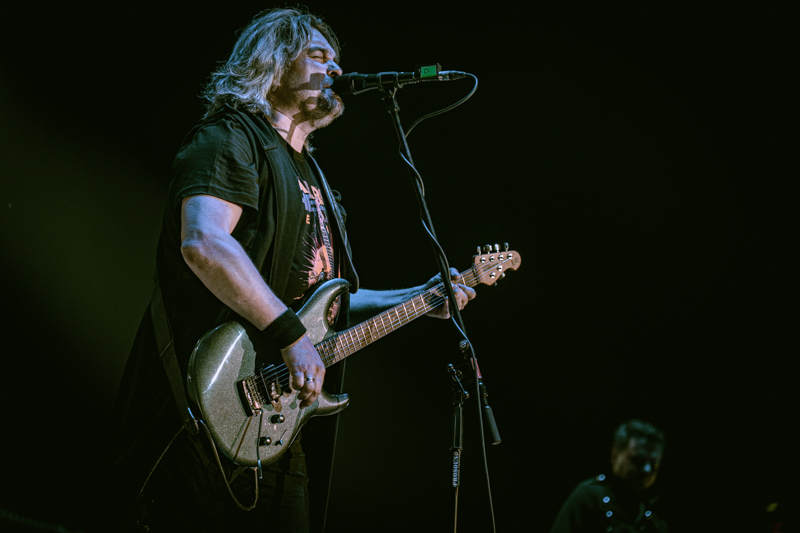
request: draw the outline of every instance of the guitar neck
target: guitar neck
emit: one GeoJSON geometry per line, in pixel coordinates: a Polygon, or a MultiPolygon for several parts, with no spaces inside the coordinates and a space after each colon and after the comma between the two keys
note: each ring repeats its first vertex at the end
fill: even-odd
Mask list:
{"type": "MultiPolygon", "coordinates": [[[[346,330],[340,332],[317,344],[316,348],[327,368],[421,316],[443,305],[446,300],[443,282],[406,301],[346,330]]],[[[477,265],[461,273],[463,284],[474,288],[480,283],[477,265]]]]}

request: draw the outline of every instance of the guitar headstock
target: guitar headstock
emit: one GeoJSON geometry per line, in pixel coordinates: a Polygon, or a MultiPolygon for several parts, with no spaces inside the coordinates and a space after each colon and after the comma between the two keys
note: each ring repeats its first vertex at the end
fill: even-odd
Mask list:
{"type": "Polygon", "coordinates": [[[521,265],[521,257],[516,251],[510,250],[506,242],[501,252],[499,244],[487,245],[482,250],[478,246],[478,255],[474,256],[474,265],[473,269],[477,282],[489,285],[494,284],[505,276],[505,272],[509,270],[515,270],[521,265]]]}

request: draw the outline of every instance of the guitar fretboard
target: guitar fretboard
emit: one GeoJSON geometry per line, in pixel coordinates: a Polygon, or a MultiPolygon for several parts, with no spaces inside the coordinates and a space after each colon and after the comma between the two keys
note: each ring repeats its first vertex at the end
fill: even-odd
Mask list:
{"type": "MultiPolygon", "coordinates": [[[[369,319],[346,330],[339,332],[315,345],[326,367],[331,366],[421,316],[443,305],[446,300],[446,296],[443,282],[369,319]]],[[[471,287],[484,283],[491,283],[496,276],[490,272],[501,272],[506,269],[516,269],[519,263],[519,255],[512,251],[508,251],[481,261],[461,273],[461,284],[471,287]]],[[[284,363],[276,366],[270,365],[257,371],[255,375],[260,394],[266,397],[269,393],[266,388],[273,381],[279,382],[284,390],[288,390],[290,377],[284,363]]]]}
{"type": "MultiPolygon", "coordinates": [[[[414,297],[346,330],[340,332],[319,343],[315,346],[327,368],[421,316],[443,305],[446,300],[443,282],[414,297]]],[[[499,263],[475,265],[461,273],[462,284],[473,288],[479,284],[480,275],[497,267],[499,263]]]]}

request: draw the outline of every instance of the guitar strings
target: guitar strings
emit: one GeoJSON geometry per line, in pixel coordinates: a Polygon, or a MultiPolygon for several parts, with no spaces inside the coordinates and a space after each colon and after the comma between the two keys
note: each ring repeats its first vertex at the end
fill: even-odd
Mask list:
{"type": "MultiPolygon", "coordinates": [[[[414,313],[410,316],[403,303],[391,308],[366,321],[375,323],[377,334],[373,340],[373,335],[363,336],[356,341],[351,340],[337,345],[337,341],[345,338],[350,330],[360,327],[362,323],[342,331],[330,338],[322,341],[315,346],[327,368],[347,356],[369,345],[380,338],[426,313],[443,305],[447,298],[446,295],[436,294],[444,289],[444,284],[440,283],[430,289],[415,296],[412,300],[420,300],[423,305],[418,313],[414,313]],[[389,322],[376,318],[386,316],[389,322]],[[337,347],[342,356],[340,358],[336,356],[337,347]],[[397,311],[401,309],[405,312],[403,317],[397,311]]],[[[278,381],[282,387],[289,387],[289,378],[290,374],[285,364],[259,370],[255,380],[257,385],[261,385],[274,380],[278,381]]],[[[466,283],[470,288],[476,285],[466,283]]],[[[463,272],[461,278],[465,278],[463,272]]]]}
{"type": "MultiPolygon", "coordinates": [[[[368,340],[364,337],[357,343],[350,341],[338,346],[340,352],[344,352],[358,345],[357,348],[339,358],[328,352],[336,350],[336,341],[341,338],[348,332],[363,325],[362,323],[338,333],[334,336],[319,343],[315,346],[318,350],[322,348],[325,352],[320,354],[326,367],[370,344],[378,339],[413,320],[422,314],[438,307],[444,303],[447,297],[437,293],[444,288],[443,282],[416,296],[411,300],[418,299],[429,308],[409,318],[408,312],[405,308],[405,302],[383,312],[367,321],[373,321],[384,314],[390,319],[388,329],[382,318],[380,327],[376,324],[379,334],[377,338],[368,340]],[[397,312],[401,308],[405,313],[405,318],[401,317],[397,312]],[[389,317],[394,310],[395,318],[389,317]]],[[[510,257],[497,263],[490,263],[474,265],[469,269],[461,273],[462,278],[468,286],[473,287],[479,284],[480,276],[511,260],[510,257]],[[471,276],[470,280],[467,276],[471,276]]],[[[264,370],[269,370],[269,381],[276,380],[283,386],[289,386],[289,373],[285,363],[275,367],[259,370],[256,382],[264,385],[264,370]]]]}
{"type": "MultiPolygon", "coordinates": [[[[315,347],[318,351],[323,350],[320,355],[326,368],[377,340],[389,333],[426,313],[443,305],[447,298],[446,294],[442,294],[444,287],[443,282],[417,295],[410,300],[415,311],[410,315],[405,307],[406,302],[397,305],[364,322],[360,323],[318,343],[315,347]],[[352,339],[341,345],[336,342],[357,327],[362,327],[362,335],[355,343],[352,339]],[[377,337],[363,335],[363,325],[367,322],[376,322],[375,326],[378,333],[377,337]],[[413,300],[420,300],[425,307],[419,313],[413,305],[413,300]],[[390,319],[388,329],[382,317],[378,326],[376,319],[385,315],[390,319]],[[404,318],[397,312],[401,308],[404,312],[404,318]],[[337,349],[342,354],[340,358],[336,356],[337,349]],[[395,318],[389,317],[394,312],[395,318]]],[[[263,368],[256,371],[255,383],[262,386],[267,382],[276,381],[283,387],[289,387],[289,371],[284,363],[277,366],[263,368]]],[[[496,270],[497,266],[513,260],[511,256],[495,263],[483,263],[474,265],[460,274],[465,285],[474,287],[480,284],[480,277],[492,270],[496,270]]]]}

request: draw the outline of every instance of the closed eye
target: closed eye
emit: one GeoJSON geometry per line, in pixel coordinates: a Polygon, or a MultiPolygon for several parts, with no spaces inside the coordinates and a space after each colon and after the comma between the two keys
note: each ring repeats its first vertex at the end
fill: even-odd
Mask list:
{"type": "Polygon", "coordinates": [[[333,59],[333,57],[328,50],[322,47],[311,46],[308,51],[308,57],[321,62],[326,62],[333,59]]]}

